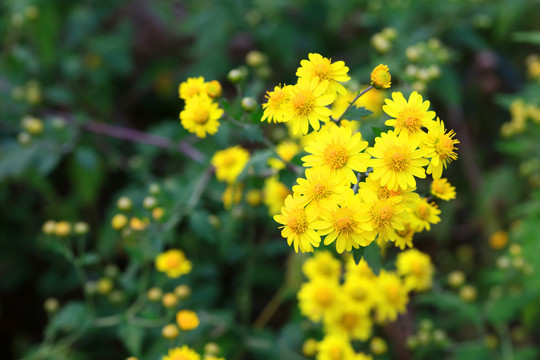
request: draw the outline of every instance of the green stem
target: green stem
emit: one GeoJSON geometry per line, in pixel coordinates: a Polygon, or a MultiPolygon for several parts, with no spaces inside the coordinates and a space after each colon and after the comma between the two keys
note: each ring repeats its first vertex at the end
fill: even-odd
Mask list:
{"type": "Polygon", "coordinates": [[[350,109],[357,100],[363,95],[373,88],[374,87],[370,85],[370,86],[363,90],[358,93],[354,99],[350,102],[348,106],[338,119],[331,119],[338,124],[339,124],[343,117],[350,109]]]}

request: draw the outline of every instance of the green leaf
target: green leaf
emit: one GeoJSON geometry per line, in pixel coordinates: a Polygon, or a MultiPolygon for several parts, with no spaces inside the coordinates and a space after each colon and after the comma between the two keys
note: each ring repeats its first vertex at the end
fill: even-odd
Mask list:
{"type": "Polygon", "coordinates": [[[364,107],[356,108],[356,106],[353,106],[347,110],[342,116],[341,118],[353,121],[355,120],[359,120],[372,114],[372,111],[368,110],[364,107]]]}
{"type": "Polygon", "coordinates": [[[98,154],[95,150],[89,147],[80,147],[74,152],[71,164],[71,181],[77,195],[83,204],[90,204],[96,200],[103,178],[102,164],[98,154]]]}
{"type": "Polygon", "coordinates": [[[87,327],[90,323],[90,318],[88,310],[82,302],[68,302],[51,321],[48,326],[46,331],[55,334],[61,331],[61,332],[70,333],[82,327],[87,327]]]}
{"type": "Polygon", "coordinates": [[[382,133],[382,130],[379,128],[375,127],[371,127],[372,130],[375,135],[375,137],[380,137],[382,133]]]}
{"type": "Polygon", "coordinates": [[[540,31],[531,31],[529,32],[517,32],[512,35],[512,40],[516,42],[523,42],[538,45],[540,45],[540,31]]]}
{"type": "Polygon", "coordinates": [[[378,275],[381,268],[382,260],[381,249],[375,241],[365,248],[363,257],[370,267],[375,274],[378,275]]]}
{"type": "Polygon", "coordinates": [[[132,325],[128,324],[124,324],[119,327],[118,335],[120,339],[130,354],[132,354],[135,356],[140,356],[142,345],[144,333],[142,328],[132,325]]]}
{"type": "Polygon", "coordinates": [[[360,246],[358,249],[354,248],[352,250],[353,259],[354,259],[356,265],[358,265],[364,255],[365,249],[365,247],[360,246]]]}

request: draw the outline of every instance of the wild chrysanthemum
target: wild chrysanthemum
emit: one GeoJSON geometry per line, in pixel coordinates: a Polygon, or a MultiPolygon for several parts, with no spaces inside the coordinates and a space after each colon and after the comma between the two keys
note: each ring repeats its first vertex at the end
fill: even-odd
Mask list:
{"type": "Polygon", "coordinates": [[[298,293],[299,307],[302,314],[315,322],[319,321],[330,312],[334,312],[342,305],[343,297],[339,284],[335,281],[322,278],[316,278],[302,285],[298,293]]]}
{"type": "Polygon", "coordinates": [[[398,254],[396,264],[398,273],[405,278],[405,285],[411,290],[423,291],[431,288],[434,269],[429,256],[415,249],[411,249],[398,254]]]}
{"type": "Polygon", "coordinates": [[[341,199],[342,194],[348,187],[344,184],[343,179],[321,168],[317,167],[307,169],[305,175],[307,179],[299,178],[297,180],[298,185],[292,187],[293,192],[302,195],[301,200],[302,204],[314,209],[317,215],[318,215],[325,210],[329,211],[336,208],[338,203],[341,199]]]}
{"type": "Polygon", "coordinates": [[[369,145],[366,141],[362,141],[360,132],[353,135],[351,129],[339,127],[335,124],[331,124],[329,132],[319,134],[314,141],[305,148],[306,152],[312,154],[303,157],[304,167],[320,167],[338,177],[348,181],[354,184],[358,181],[355,171],[360,172],[366,171],[368,166],[369,155],[361,152],[369,145]]]}
{"type": "Polygon", "coordinates": [[[187,331],[192,330],[198,327],[199,325],[199,319],[197,315],[194,311],[188,310],[180,310],[176,315],[176,321],[178,325],[179,328],[183,331],[187,331]]]}
{"type": "Polygon", "coordinates": [[[320,121],[328,121],[332,111],[326,106],[331,104],[334,99],[333,95],[325,94],[325,87],[323,83],[319,84],[315,81],[299,81],[295,86],[291,87],[289,100],[284,106],[284,114],[283,121],[291,121],[294,134],[300,133],[307,134],[310,125],[316,132],[320,127],[320,121]]]}
{"type": "Polygon", "coordinates": [[[404,229],[400,230],[396,230],[396,237],[394,241],[394,245],[402,250],[406,247],[411,248],[413,247],[413,242],[412,244],[413,237],[416,232],[416,230],[412,227],[411,227],[410,223],[405,223],[404,225],[404,229]]]}
{"type": "Polygon", "coordinates": [[[427,174],[432,174],[434,179],[438,179],[441,177],[443,169],[452,161],[457,159],[457,155],[455,151],[457,149],[455,145],[459,144],[459,140],[454,139],[455,134],[453,130],[448,131],[446,130],[443,122],[438,118],[429,129],[427,137],[425,139],[425,151],[426,149],[425,157],[431,158],[427,170],[427,174]]]}
{"type": "Polygon", "coordinates": [[[430,101],[423,101],[422,96],[415,91],[412,93],[407,102],[401,92],[394,92],[392,95],[392,100],[388,99],[385,100],[386,104],[382,107],[383,111],[393,117],[384,123],[389,126],[394,126],[396,135],[402,132],[406,132],[410,138],[425,136],[426,133],[421,129],[428,128],[435,116],[435,111],[428,111],[430,105],[430,101]]]}
{"type": "Polygon", "coordinates": [[[355,355],[354,351],[350,342],[348,339],[336,334],[327,334],[319,344],[318,348],[318,352],[316,360],[353,360],[355,355]]]}
{"type": "Polygon", "coordinates": [[[404,229],[404,224],[408,219],[407,213],[403,205],[399,205],[402,199],[401,197],[391,197],[386,199],[380,199],[376,201],[366,203],[365,207],[367,208],[369,217],[370,224],[373,230],[371,236],[378,236],[378,243],[380,244],[386,241],[394,241],[396,237],[396,231],[404,229]]]}
{"type": "Polygon", "coordinates": [[[264,112],[261,121],[267,120],[268,122],[272,122],[276,123],[284,121],[284,115],[285,105],[289,98],[291,85],[286,85],[282,87],[280,86],[275,86],[273,91],[267,91],[267,94],[264,96],[268,99],[266,103],[262,105],[264,112]]]}
{"type": "Polygon", "coordinates": [[[347,188],[343,194],[339,206],[331,210],[321,213],[320,219],[317,223],[320,235],[327,235],[323,244],[328,245],[336,241],[336,251],[341,254],[344,250],[351,251],[353,247],[357,248],[360,246],[368,246],[373,240],[372,227],[370,223],[370,219],[366,208],[366,204],[362,202],[360,196],[354,194],[351,188],[347,188]]]}
{"type": "Polygon", "coordinates": [[[317,217],[313,210],[305,209],[300,202],[300,198],[289,195],[285,200],[285,203],[281,210],[281,215],[274,215],[274,220],[283,225],[279,228],[282,228],[282,236],[286,238],[289,246],[293,245],[296,253],[299,249],[302,252],[312,252],[314,247],[318,247],[320,242],[320,236],[315,230],[315,225],[314,223],[317,217]]]}
{"type": "Polygon", "coordinates": [[[338,282],[341,270],[341,264],[339,260],[335,259],[329,251],[317,251],[312,258],[307,259],[302,266],[302,270],[306,277],[311,280],[317,278],[325,278],[330,280],[334,280],[338,282]]]}
{"type": "Polygon", "coordinates": [[[390,88],[391,84],[391,76],[387,65],[380,64],[372,70],[370,80],[370,84],[376,89],[385,89],[390,88]]]}
{"type": "Polygon", "coordinates": [[[169,349],[168,354],[168,355],[163,356],[162,360],[199,360],[201,359],[200,355],[186,345],[185,345],[180,348],[176,347],[178,348],[169,349]]]}
{"type": "Polygon", "coordinates": [[[224,209],[229,209],[233,206],[231,205],[237,204],[241,201],[242,197],[242,193],[244,186],[242,183],[232,183],[228,185],[226,189],[222,195],[222,200],[224,204],[224,209]]]}
{"type": "Polygon", "coordinates": [[[393,197],[400,196],[402,199],[400,203],[406,206],[411,206],[415,204],[416,200],[418,200],[420,196],[415,192],[416,188],[410,186],[405,189],[398,188],[397,190],[391,190],[386,186],[381,186],[380,181],[376,180],[370,175],[364,181],[359,184],[360,188],[358,192],[365,202],[371,202],[379,200],[384,200],[393,197]]]}
{"type": "Polygon", "coordinates": [[[215,103],[205,94],[201,94],[189,98],[186,102],[185,108],[180,114],[180,118],[182,126],[191,133],[195,133],[199,138],[205,138],[207,133],[212,135],[217,132],[220,125],[219,120],[223,114],[223,110],[219,108],[217,103],[215,103]]]}
{"type": "Polygon", "coordinates": [[[441,212],[437,207],[435,203],[428,203],[427,198],[420,198],[416,203],[414,207],[408,208],[409,212],[409,220],[412,228],[413,228],[418,232],[422,231],[425,229],[430,230],[430,226],[437,223],[441,220],[439,216],[441,212]]]}
{"type": "Polygon", "coordinates": [[[431,194],[443,200],[448,201],[456,198],[456,191],[455,187],[448,182],[446,178],[440,178],[438,179],[434,179],[430,186],[431,194]]]}
{"type": "Polygon", "coordinates": [[[375,288],[375,279],[371,277],[364,277],[356,275],[351,276],[347,276],[345,281],[343,285],[343,290],[350,300],[357,307],[363,309],[367,312],[374,306],[375,298],[373,289],[375,288]]]}
{"type": "Polygon", "coordinates": [[[250,158],[249,152],[240,146],[237,145],[215,153],[211,160],[211,164],[216,168],[216,176],[219,181],[226,182],[230,184],[235,182],[237,178],[243,171],[250,158]]]}
{"type": "Polygon", "coordinates": [[[425,152],[421,150],[417,149],[419,143],[418,140],[410,139],[405,132],[398,135],[393,131],[381,134],[381,137],[376,138],[374,147],[368,148],[367,152],[375,158],[369,160],[369,166],[373,167],[373,172],[370,176],[374,179],[379,179],[381,185],[386,186],[391,190],[397,190],[400,188],[405,190],[409,187],[416,187],[415,177],[424,178],[426,177],[424,166],[428,164],[428,160],[424,158],[425,152]]]}
{"type": "Polygon", "coordinates": [[[263,190],[263,200],[264,204],[268,207],[269,213],[271,216],[279,214],[284,203],[288,195],[292,194],[291,190],[281,182],[275,177],[271,177],[265,180],[265,184],[263,190]]]}
{"type": "Polygon", "coordinates": [[[337,310],[328,314],[324,319],[325,329],[327,333],[335,334],[353,340],[359,340],[366,341],[371,336],[372,324],[368,309],[364,308],[349,300],[345,300],[337,310]]]}
{"type": "Polygon", "coordinates": [[[346,267],[345,278],[346,282],[349,277],[369,278],[373,278],[374,274],[372,270],[363,257],[357,265],[355,261],[350,255],[346,261],[346,267]]]}
{"type": "Polygon", "coordinates": [[[346,90],[341,83],[350,80],[350,78],[347,74],[349,69],[342,60],[332,63],[330,59],[324,57],[316,53],[310,53],[308,56],[309,60],[301,60],[301,67],[297,69],[296,75],[301,79],[310,82],[315,80],[317,84],[322,84],[325,89],[326,93],[335,97],[337,93],[345,94],[346,90]]]}
{"type": "Polygon", "coordinates": [[[169,278],[177,278],[182,275],[190,273],[192,268],[192,263],[185,256],[184,252],[180,250],[175,249],[171,249],[157,256],[156,261],[156,269],[161,272],[165,272],[169,278]]]}
{"type": "Polygon", "coordinates": [[[388,321],[395,321],[398,314],[405,313],[407,304],[409,299],[407,289],[398,276],[394,273],[388,272],[381,270],[380,274],[376,281],[377,287],[376,295],[378,300],[375,302],[377,318],[380,322],[388,321]]]}
{"type": "Polygon", "coordinates": [[[216,80],[211,80],[213,81],[207,82],[205,84],[205,91],[207,95],[214,99],[216,99],[220,97],[222,93],[222,87],[220,83],[216,80]]]}
{"type": "Polygon", "coordinates": [[[179,98],[186,100],[201,94],[205,94],[206,87],[204,77],[199,77],[193,78],[189,78],[184,82],[179,85],[179,98]]]}

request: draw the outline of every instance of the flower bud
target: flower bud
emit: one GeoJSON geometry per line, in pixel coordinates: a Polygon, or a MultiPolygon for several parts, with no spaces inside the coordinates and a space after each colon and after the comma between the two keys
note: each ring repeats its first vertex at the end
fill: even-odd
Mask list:
{"type": "Polygon", "coordinates": [[[314,357],[316,354],[318,350],[318,342],[314,339],[313,338],[309,338],[303,343],[302,348],[302,354],[305,356],[310,357],[314,357]]]}
{"type": "Polygon", "coordinates": [[[117,214],[112,218],[111,222],[113,229],[117,230],[118,231],[122,229],[126,226],[128,222],[128,218],[125,215],[121,214],[117,214]]]}
{"type": "Polygon", "coordinates": [[[464,272],[459,270],[455,270],[448,274],[447,280],[450,286],[457,288],[461,286],[465,281],[465,276],[464,272]]]}
{"type": "Polygon", "coordinates": [[[26,116],[21,120],[22,126],[29,134],[36,136],[39,135],[43,133],[44,127],[42,120],[39,119],[35,117],[30,116],[26,116]]]}
{"type": "Polygon", "coordinates": [[[169,324],[162,328],[162,335],[165,339],[172,340],[176,339],[178,337],[179,333],[177,326],[173,324],[169,324]]]}
{"type": "Polygon", "coordinates": [[[244,97],[241,101],[241,103],[242,107],[245,112],[253,112],[257,107],[257,103],[253,98],[249,97],[244,97]]]}
{"type": "Polygon", "coordinates": [[[192,330],[198,327],[199,323],[199,320],[197,315],[194,311],[188,310],[180,310],[176,315],[176,321],[179,327],[182,331],[187,331],[192,330]]]}
{"type": "Polygon", "coordinates": [[[504,248],[508,243],[508,235],[506,231],[502,230],[499,230],[491,234],[488,241],[490,247],[495,250],[500,250],[504,248]]]}
{"type": "Polygon", "coordinates": [[[182,300],[188,298],[191,294],[191,290],[189,286],[185,285],[180,285],[175,288],[174,292],[179,299],[182,300]]]}
{"type": "Polygon", "coordinates": [[[76,222],[74,226],[74,232],[78,235],[84,235],[88,233],[89,229],[88,223],[80,221],[78,222],[76,222]]]}
{"type": "Polygon", "coordinates": [[[17,137],[18,142],[23,146],[25,146],[29,145],[32,141],[32,137],[26,132],[20,132],[17,137]]]}
{"type": "Polygon", "coordinates": [[[51,235],[54,233],[55,227],[56,222],[52,220],[48,220],[43,224],[42,229],[43,233],[47,235],[51,235]]]}
{"type": "Polygon", "coordinates": [[[69,235],[71,231],[71,224],[65,221],[60,221],[55,224],[54,232],[56,236],[65,237],[69,235]]]}
{"type": "Polygon", "coordinates": [[[252,50],[247,54],[246,58],[246,62],[249,66],[254,67],[259,67],[266,63],[266,56],[262,53],[258,51],[254,50],[252,50]]]}
{"type": "Polygon", "coordinates": [[[460,290],[459,295],[462,300],[466,302],[473,302],[476,298],[477,296],[477,292],[475,287],[471,285],[464,285],[460,290]]]}
{"type": "Polygon", "coordinates": [[[131,199],[125,196],[118,198],[117,205],[118,209],[122,211],[128,211],[132,209],[132,203],[131,199]]]}
{"type": "Polygon", "coordinates": [[[215,355],[219,354],[220,350],[220,346],[213,342],[210,342],[206,344],[204,348],[204,351],[206,355],[215,355]]]}
{"type": "Polygon", "coordinates": [[[163,306],[167,308],[172,308],[176,307],[179,301],[179,298],[173,293],[168,292],[163,295],[162,302],[163,306]]]}
{"type": "Polygon", "coordinates": [[[380,355],[387,352],[388,348],[387,344],[386,343],[382,338],[378,337],[373,337],[370,343],[370,348],[374,355],[380,355]]]}
{"type": "Polygon", "coordinates": [[[376,89],[385,89],[390,88],[391,84],[391,76],[389,72],[388,66],[381,64],[374,68],[371,74],[371,85],[376,89]]]}
{"type": "Polygon", "coordinates": [[[56,313],[58,310],[60,306],[60,305],[59,301],[55,298],[49,298],[45,300],[44,305],[44,309],[45,309],[47,313],[52,314],[56,313]]]}
{"type": "Polygon", "coordinates": [[[161,300],[163,294],[161,289],[160,289],[156,287],[153,287],[149,289],[147,293],[147,297],[150,301],[157,302],[161,300]]]}
{"type": "Polygon", "coordinates": [[[229,81],[236,84],[242,82],[246,77],[246,72],[239,69],[233,69],[228,73],[227,77],[229,81]]]}
{"type": "Polygon", "coordinates": [[[102,295],[105,295],[110,293],[114,286],[113,281],[109,278],[102,278],[97,281],[96,287],[97,285],[97,292],[102,295]]]}
{"type": "Polygon", "coordinates": [[[157,201],[155,197],[151,196],[148,196],[143,199],[143,207],[148,210],[150,210],[154,208],[157,204],[157,201]]]}
{"type": "Polygon", "coordinates": [[[163,217],[164,213],[164,209],[161,207],[157,207],[152,210],[152,216],[154,220],[158,221],[163,217]]]}
{"type": "Polygon", "coordinates": [[[149,185],[148,192],[152,195],[159,195],[161,191],[160,185],[156,183],[153,183],[149,185]]]}

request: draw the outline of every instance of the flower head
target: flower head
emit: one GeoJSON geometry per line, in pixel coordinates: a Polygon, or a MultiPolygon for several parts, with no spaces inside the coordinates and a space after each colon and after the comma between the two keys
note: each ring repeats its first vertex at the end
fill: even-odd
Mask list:
{"type": "Polygon", "coordinates": [[[405,285],[412,290],[423,291],[431,288],[434,269],[429,256],[416,249],[412,249],[405,251],[398,254],[396,264],[398,272],[400,275],[405,277],[405,285]]]}
{"type": "Polygon", "coordinates": [[[267,98],[267,102],[262,105],[264,112],[261,121],[267,120],[269,122],[283,122],[285,113],[284,114],[285,107],[290,95],[290,90],[291,86],[290,85],[282,87],[280,86],[275,86],[273,91],[267,91],[265,97],[267,98]]]}
{"type": "Polygon", "coordinates": [[[216,176],[219,181],[223,181],[229,183],[234,183],[244,169],[250,158],[249,152],[240,146],[237,145],[215,153],[211,160],[211,164],[216,168],[216,176]]]}
{"type": "Polygon", "coordinates": [[[339,260],[335,259],[329,251],[317,251],[313,257],[305,261],[302,268],[303,273],[310,279],[322,278],[326,278],[330,280],[334,280],[337,282],[339,278],[341,270],[341,265],[339,260]]]}
{"type": "Polygon", "coordinates": [[[426,157],[431,158],[427,170],[427,174],[432,174],[434,179],[437,179],[441,177],[443,169],[452,161],[457,159],[456,149],[455,145],[459,144],[459,140],[454,139],[455,134],[453,130],[447,131],[445,128],[444,123],[437,118],[437,119],[429,129],[425,142],[426,157]]]}
{"type": "Polygon", "coordinates": [[[450,184],[446,178],[440,178],[438,179],[434,179],[430,186],[431,194],[443,200],[448,201],[456,198],[456,191],[455,187],[450,184]]]}
{"type": "Polygon", "coordinates": [[[176,347],[178,348],[169,349],[168,354],[169,355],[163,356],[162,360],[199,360],[201,359],[200,355],[186,345],[185,345],[180,348],[176,347]]]}
{"type": "Polygon", "coordinates": [[[427,198],[419,198],[416,202],[415,206],[411,208],[408,208],[409,212],[409,220],[412,228],[413,228],[418,232],[422,231],[425,229],[430,230],[430,225],[438,223],[441,220],[439,216],[441,212],[437,206],[434,202],[428,203],[427,198]]]}
{"type": "Polygon", "coordinates": [[[343,294],[340,289],[339,284],[335,281],[322,278],[317,278],[303,284],[298,293],[299,307],[302,314],[313,321],[318,322],[329,313],[337,310],[342,304],[343,298],[343,294]]]}
{"type": "Polygon", "coordinates": [[[398,313],[405,313],[408,300],[408,290],[396,274],[381,270],[380,274],[376,281],[377,287],[376,295],[377,293],[376,309],[378,321],[392,321],[396,320],[398,313]]]}
{"type": "Polygon", "coordinates": [[[371,336],[372,324],[368,309],[364,308],[349,300],[345,300],[337,310],[328,314],[324,319],[325,328],[328,333],[334,334],[338,334],[346,338],[353,340],[359,340],[366,341],[371,336]]]}
{"type": "Polygon", "coordinates": [[[188,310],[180,310],[176,315],[176,321],[178,325],[179,328],[183,331],[187,331],[192,330],[198,327],[199,323],[199,319],[197,315],[194,311],[188,310]]]}
{"type": "Polygon", "coordinates": [[[390,88],[391,84],[391,76],[387,65],[381,64],[375,67],[371,73],[371,85],[376,89],[385,89],[390,88]]]}
{"type": "Polygon", "coordinates": [[[192,263],[185,256],[184,252],[180,250],[176,249],[171,249],[157,256],[156,261],[156,269],[161,272],[165,272],[169,278],[177,278],[182,275],[190,273],[192,268],[192,263]]]}
{"type": "Polygon", "coordinates": [[[317,84],[322,84],[325,89],[326,93],[334,96],[338,93],[345,94],[346,90],[341,83],[350,80],[350,78],[347,74],[349,69],[342,60],[332,63],[330,59],[324,57],[316,53],[310,53],[308,56],[309,60],[302,60],[300,69],[298,67],[296,74],[300,79],[310,81],[315,80],[317,84]]]}
{"type": "Polygon", "coordinates": [[[269,214],[273,216],[279,214],[284,203],[284,202],[288,195],[292,194],[290,189],[284,184],[277,179],[277,177],[269,177],[265,181],[263,192],[263,200],[264,204],[268,207],[269,214]]]}
{"type": "Polygon", "coordinates": [[[179,85],[179,98],[186,100],[201,94],[205,94],[205,82],[204,77],[199,77],[193,78],[189,78],[184,82],[179,85]]]}
{"type": "Polygon", "coordinates": [[[425,135],[425,134],[422,128],[427,128],[435,117],[435,111],[428,111],[430,105],[430,101],[424,101],[421,95],[414,91],[410,96],[407,102],[401,92],[394,92],[392,95],[392,100],[388,99],[384,100],[387,104],[383,106],[383,111],[394,118],[386,121],[385,124],[389,126],[394,126],[396,134],[403,132],[405,132],[411,137],[419,137],[425,135]]]}
{"type": "Polygon", "coordinates": [[[212,99],[205,94],[196,95],[186,100],[186,104],[184,109],[180,114],[180,118],[182,126],[191,133],[195,133],[199,138],[205,138],[207,133],[212,135],[216,133],[220,124],[219,120],[223,114],[223,110],[218,107],[218,104],[213,102],[212,99]]]}
{"type": "Polygon", "coordinates": [[[341,336],[337,334],[327,334],[319,344],[318,350],[317,360],[342,360],[353,359],[355,354],[349,339],[345,337],[341,336]]]}

